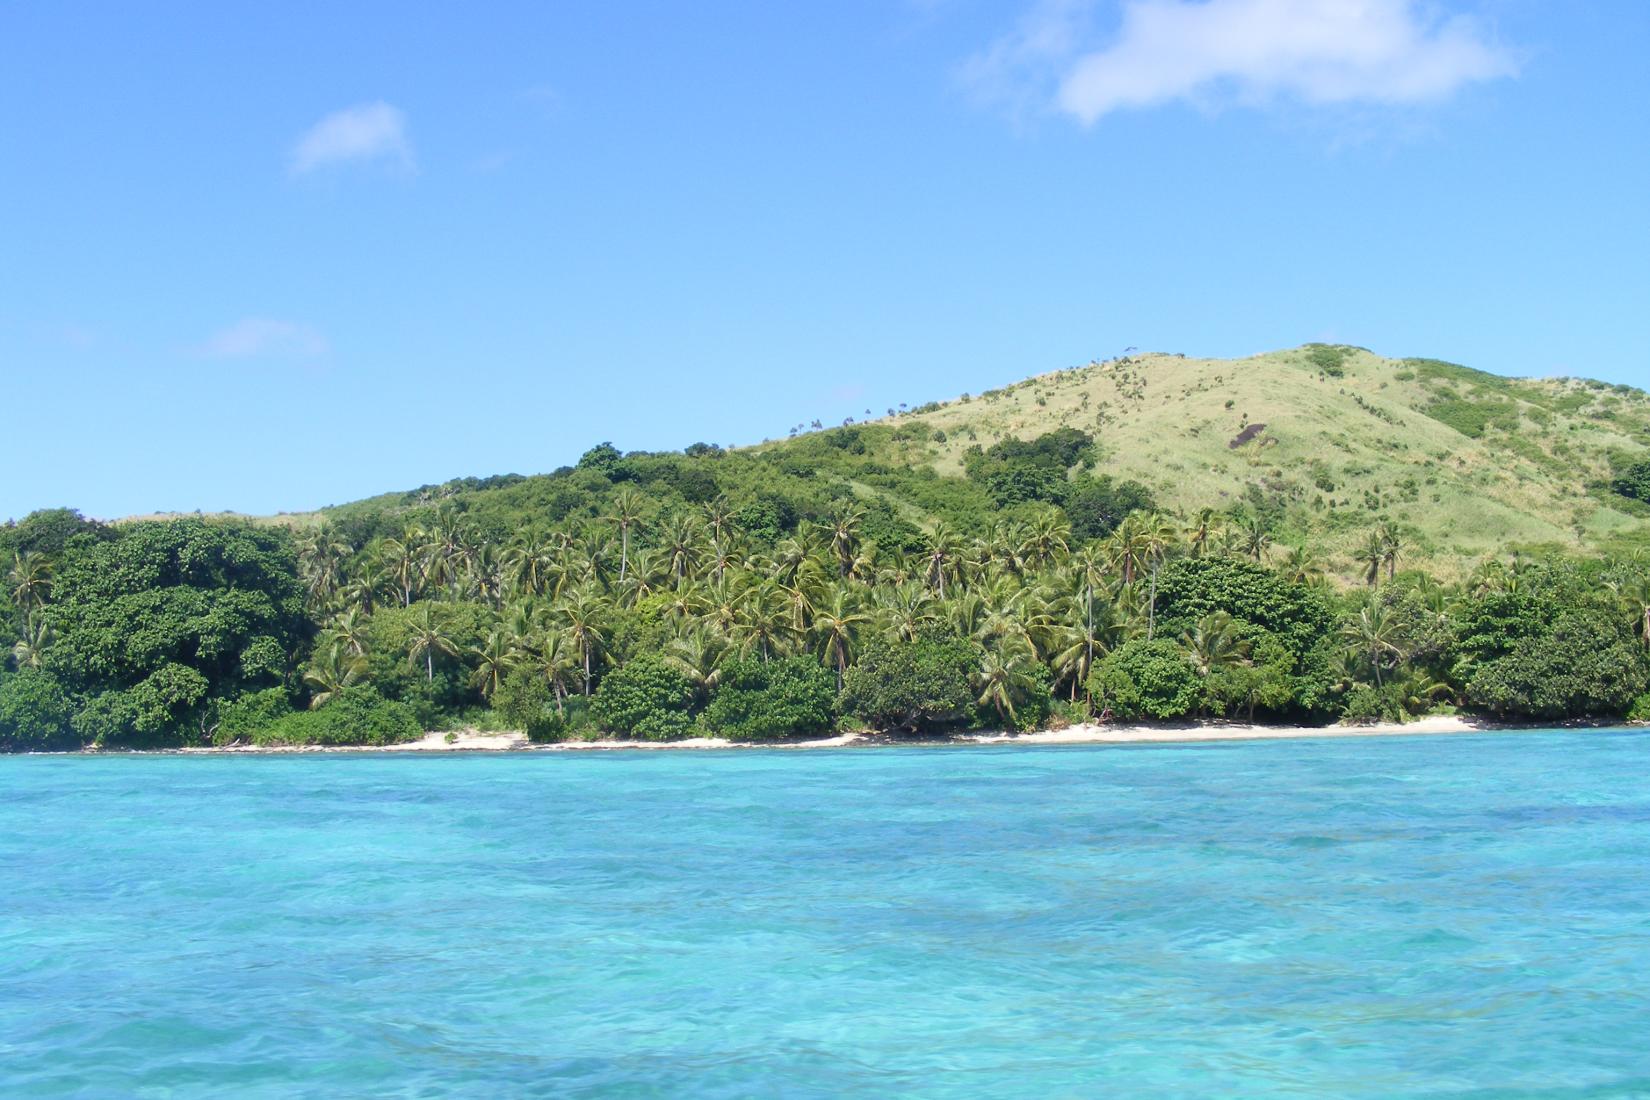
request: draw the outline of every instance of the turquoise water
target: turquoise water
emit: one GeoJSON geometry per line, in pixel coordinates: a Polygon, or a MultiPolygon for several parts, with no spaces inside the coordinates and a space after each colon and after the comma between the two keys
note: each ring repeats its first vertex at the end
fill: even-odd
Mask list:
{"type": "Polygon", "coordinates": [[[1180,746],[568,754],[520,756],[0,758],[0,1096],[990,1096],[1613,1097],[1650,1095],[1650,734],[1579,732],[1180,746]]]}

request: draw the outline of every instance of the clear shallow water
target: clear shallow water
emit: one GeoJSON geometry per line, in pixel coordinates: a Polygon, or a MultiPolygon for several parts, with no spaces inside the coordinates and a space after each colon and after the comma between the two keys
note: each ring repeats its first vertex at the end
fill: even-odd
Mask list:
{"type": "Polygon", "coordinates": [[[0,1096],[1054,1096],[1617,1097],[1650,1095],[1650,734],[1580,732],[1181,746],[468,756],[0,758],[0,1096]]]}

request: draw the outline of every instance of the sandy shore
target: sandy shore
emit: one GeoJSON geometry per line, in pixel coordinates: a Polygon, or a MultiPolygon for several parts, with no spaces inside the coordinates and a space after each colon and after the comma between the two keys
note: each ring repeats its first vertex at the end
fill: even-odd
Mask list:
{"type": "Polygon", "coordinates": [[[335,752],[360,753],[459,752],[564,752],[634,750],[814,749],[856,746],[866,748],[895,745],[995,745],[1162,744],[1250,740],[1468,734],[1555,728],[1551,725],[1518,726],[1456,716],[1436,716],[1405,723],[1383,723],[1319,727],[1279,726],[1225,722],[1126,725],[1086,723],[1058,730],[1027,733],[975,732],[928,738],[901,738],[852,733],[825,738],[775,743],[739,743],[717,738],[694,738],[671,742],[604,740],[533,744],[520,732],[485,732],[472,729],[449,732],[430,732],[418,741],[388,746],[292,747],[228,746],[166,750],[191,754],[335,752]]]}

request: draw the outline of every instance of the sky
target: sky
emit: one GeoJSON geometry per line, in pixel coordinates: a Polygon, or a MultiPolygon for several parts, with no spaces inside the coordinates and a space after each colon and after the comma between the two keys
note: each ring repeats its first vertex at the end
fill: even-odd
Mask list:
{"type": "Polygon", "coordinates": [[[461,476],[550,471],[609,439],[622,450],[754,443],[802,424],[941,399],[1135,349],[1236,357],[1317,340],[1455,361],[1508,375],[1580,375],[1650,386],[1650,3],[1639,0],[962,0],[438,5],[387,3],[0,3],[0,441],[0,518],[65,505],[102,519],[158,511],[299,511],[461,476]]]}

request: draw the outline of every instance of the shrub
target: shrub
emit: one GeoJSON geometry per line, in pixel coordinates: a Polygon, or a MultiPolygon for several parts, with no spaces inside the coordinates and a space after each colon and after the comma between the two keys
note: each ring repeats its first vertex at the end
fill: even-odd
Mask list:
{"type": "Polygon", "coordinates": [[[954,638],[930,637],[901,645],[879,640],[866,646],[858,662],[846,674],[840,709],[879,731],[917,732],[936,724],[954,722],[968,715],[974,701],[969,678],[979,663],[980,651],[974,643],[954,638]]]}
{"type": "Polygon", "coordinates": [[[286,693],[282,688],[269,688],[261,691],[244,694],[219,706],[218,726],[214,739],[217,744],[227,744],[244,737],[253,737],[271,728],[293,711],[286,693]]]}
{"type": "Polygon", "coordinates": [[[1105,658],[1090,676],[1089,691],[1119,718],[1173,719],[1188,715],[1199,703],[1203,687],[1196,671],[1182,649],[1172,641],[1135,639],[1124,643],[1105,658]]]}
{"type": "Polygon", "coordinates": [[[1368,684],[1358,684],[1348,694],[1346,698],[1343,720],[1354,724],[1378,722],[1390,718],[1392,709],[1389,700],[1383,692],[1368,684]]]}
{"type": "Polygon", "coordinates": [[[1642,502],[1650,503],[1650,461],[1632,464],[1611,481],[1611,489],[1619,495],[1642,502]]]}
{"type": "Polygon", "coordinates": [[[254,742],[263,745],[385,745],[418,739],[424,732],[411,707],[404,703],[384,699],[374,687],[356,684],[341,691],[322,707],[314,710],[291,712],[253,735],[254,742]]]}
{"type": "Polygon", "coordinates": [[[1337,378],[1344,376],[1344,363],[1348,350],[1343,347],[1320,344],[1308,344],[1306,348],[1306,356],[1309,361],[1326,375],[1337,378]]]}
{"type": "Polygon", "coordinates": [[[553,707],[553,697],[549,684],[545,678],[528,669],[515,669],[506,676],[493,696],[492,703],[494,709],[508,728],[525,730],[553,707]]]}
{"type": "Polygon", "coordinates": [[[1649,682],[1643,650],[1624,632],[1600,613],[1580,611],[1562,613],[1550,628],[1521,639],[1506,655],[1481,663],[1466,685],[1466,702],[1474,708],[1502,715],[1547,718],[1620,715],[1626,713],[1649,682]]]}
{"type": "Polygon", "coordinates": [[[15,675],[0,679],[0,751],[51,751],[77,748],[80,744],[72,723],[73,708],[67,695],[56,678],[47,673],[25,668],[15,675]]]}
{"type": "Polygon", "coordinates": [[[693,726],[693,687],[682,674],[663,664],[657,657],[649,655],[634,659],[604,676],[591,705],[591,716],[604,730],[646,740],[671,740],[688,736],[693,726]]]}
{"type": "Polygon", "coordinates": [[[832,675],[821,664],[806,657],[794,657],[765,663],[754,659],[736,662],[724,670],[721,685],[700,719],[708,733],[736,740],[769,740],[829,731],[835,720],[835,689],[832,675]]]}

